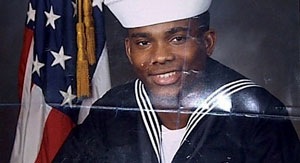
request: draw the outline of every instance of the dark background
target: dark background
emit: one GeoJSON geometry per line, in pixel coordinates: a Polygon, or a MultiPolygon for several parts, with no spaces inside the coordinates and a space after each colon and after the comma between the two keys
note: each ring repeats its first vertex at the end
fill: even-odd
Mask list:
{"type": "MultiPolygon", "coordinates": [[[[215,0],[210,8],[211,16],[211,27],[217,31],[217,45],[213,57],[228,66],[245,75],[264,87],[285,103],[294,115],[300,113],[300,66],[299,43],[299,0],[242,0],[215,0]]],[[[15,127],[17,123],[18,111],[17,82],[18,64],[22,46],[22,40],[24,27],[26,19],[27,5],[28,0],[0,0],[0,67],[0,162],[8,162],[14,139],[15,127]]],[[[134,73],[127,60],[124,50],[123,39],[126,32],[119,24],[112,14],[105,8],[105,17],[107,33],[112,84],[114,86],[130,81],[134,78],[134,73]]],[[[300,131],[298,124],[296,130],[300,131]]]]}

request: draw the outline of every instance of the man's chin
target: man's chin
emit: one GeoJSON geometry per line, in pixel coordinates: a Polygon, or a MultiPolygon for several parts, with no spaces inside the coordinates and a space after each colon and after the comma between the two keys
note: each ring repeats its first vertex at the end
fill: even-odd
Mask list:
{"type": "Polygon", "coordinates": [[[168,91],[170,92],[166,92],[152,93],[150,95],[151,101],[153,105],[156,109],[160,109],[164,110],[169,109],[174,109],[179,107],[178,101],[179,101],[178,97],[178,92],[172,92],[168,91]]]}
{"type": "Polygon", "coordinates": [[[158,99],[156,100],[160,99],[169,101],[172,100],[178,100],[179,95],[179,91],[175,91],[169,90],[171,91],[165,90],[167,91],[150,92],[150,96],[154,99],[158,99]]]}

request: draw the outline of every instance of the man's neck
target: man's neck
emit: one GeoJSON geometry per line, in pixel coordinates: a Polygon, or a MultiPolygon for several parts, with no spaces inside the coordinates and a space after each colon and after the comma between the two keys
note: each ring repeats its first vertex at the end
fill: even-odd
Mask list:
{"type": "Polygon", "coordinates": [[[172,112],[158,112],[158,116],[160,117],[160,121],[161,120],[163,125],[169,129],[174,130],[184,128],[187,124],[190,114],[179,112],[176,113],[172,112]]]}

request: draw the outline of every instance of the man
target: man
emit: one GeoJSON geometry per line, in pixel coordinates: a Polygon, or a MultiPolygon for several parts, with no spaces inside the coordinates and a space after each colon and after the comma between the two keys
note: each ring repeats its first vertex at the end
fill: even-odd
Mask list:
{"type": "Polygon", "coordinates": [[[121,0],[119,1],[106,1],[106,4],[128,30],[128,36],[125,41],[127,55],[137,74],[138,79],[134,82],[123,85],[112,89],[94,104],[94,108],[83,124],[74,129],[57,156],[55,162],[151,162],[167,163],[174,162],[214,162],[218,163],[223,162],[287,162],[291,163],[300,161],[300,148],[299,141],[290,121],[281,118],[288,115],[282,103],[264,89],[238,73],[208,57],[213,53],[216,37],[215,31],[209,28],[209,15],[208,10],[211,0],[204,0],[184,1],[180,0],[150,1],[139,1],[121,0]],[[170,10],[166,11],[167,6],[170,10]]]}

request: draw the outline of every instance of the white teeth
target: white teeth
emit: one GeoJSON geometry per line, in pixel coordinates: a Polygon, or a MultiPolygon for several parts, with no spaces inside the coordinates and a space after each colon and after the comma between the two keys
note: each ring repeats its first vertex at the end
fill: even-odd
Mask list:
{"type": "Polygon", "coordinates": [[[160,74],[162,75],[156,75],[160,78],[167,78],[172,76],[176,74],[176,72],[169,72],[171,73],[160,74]]]}

